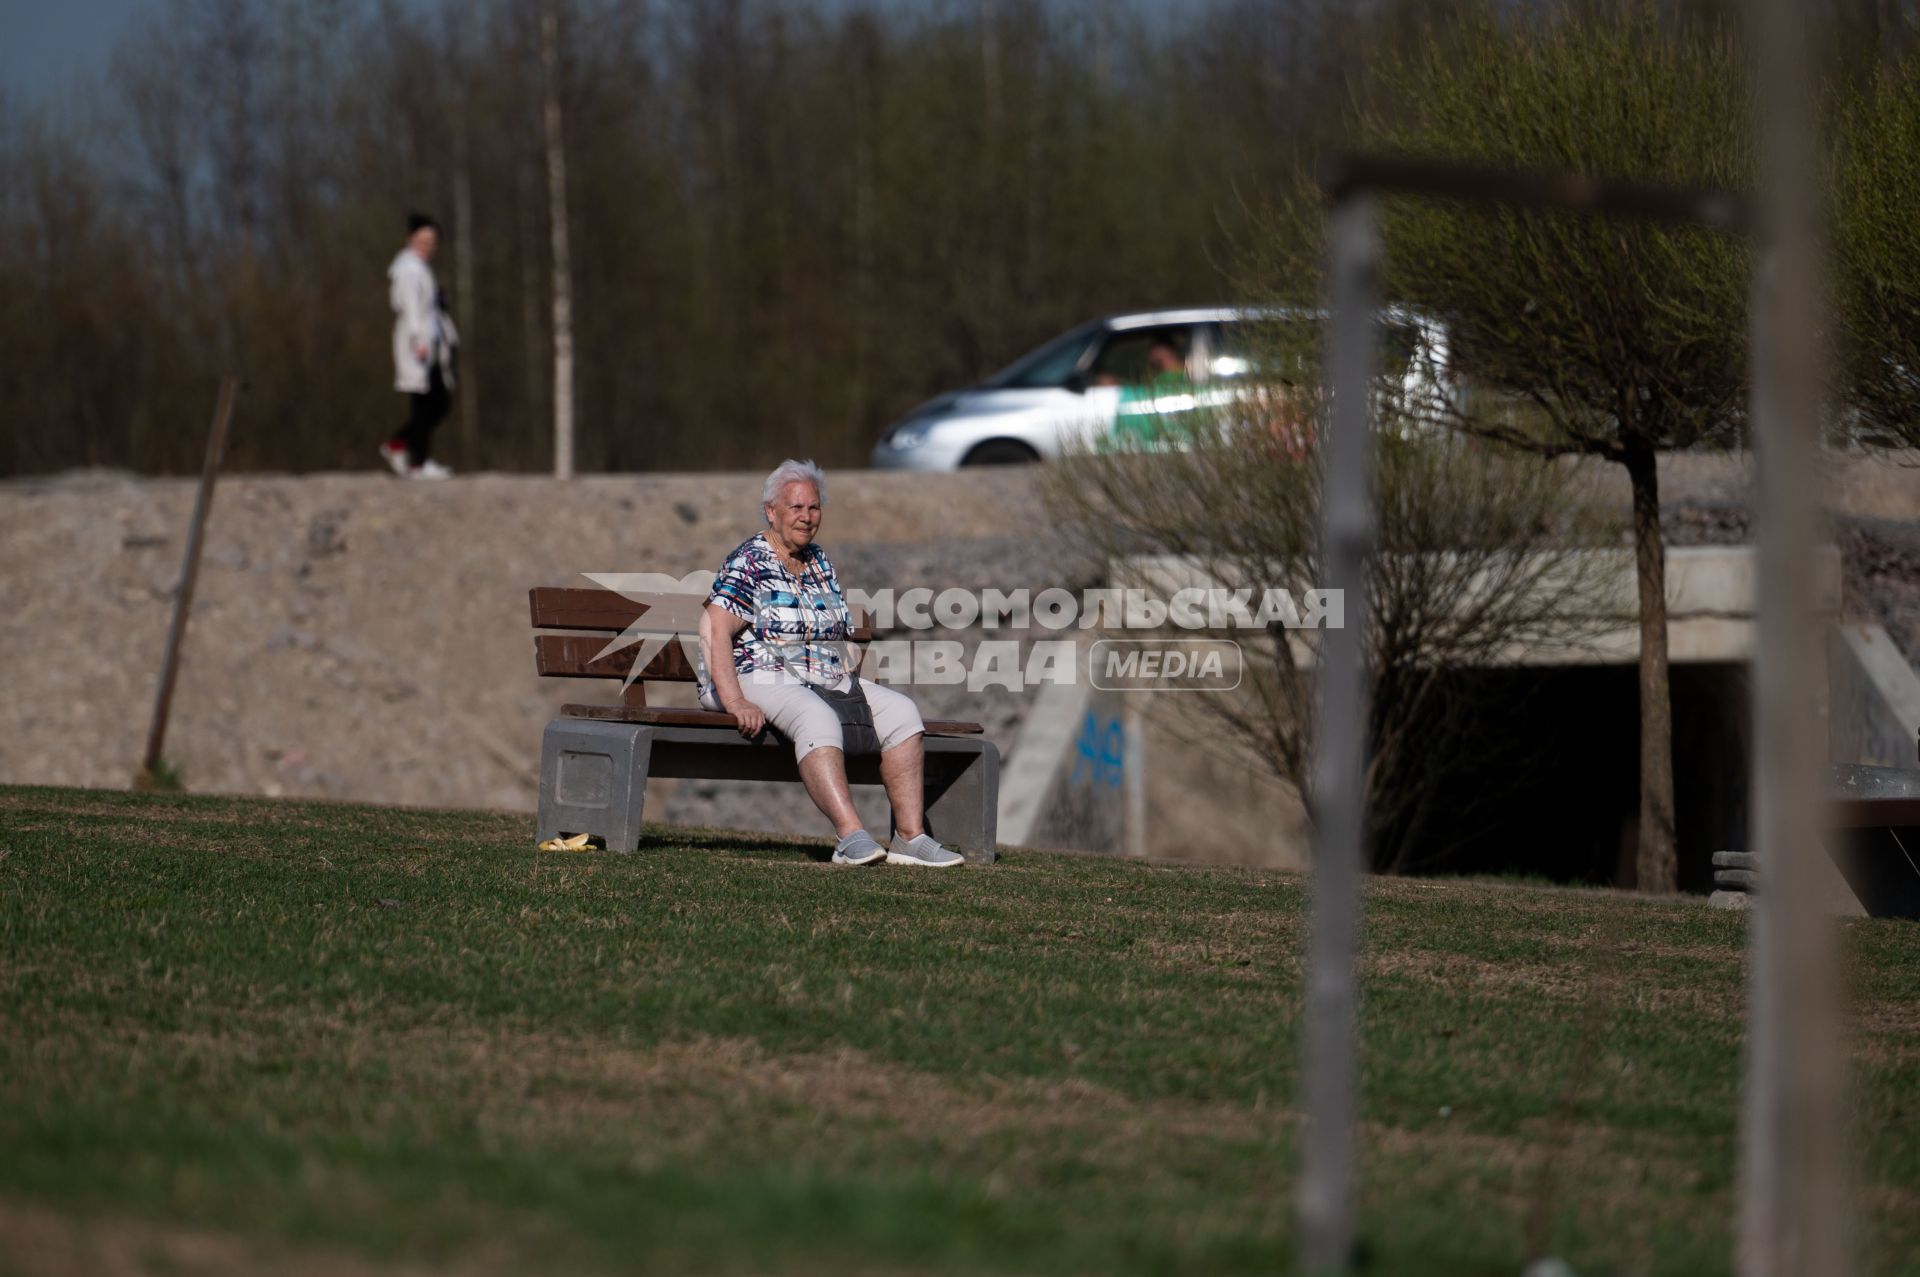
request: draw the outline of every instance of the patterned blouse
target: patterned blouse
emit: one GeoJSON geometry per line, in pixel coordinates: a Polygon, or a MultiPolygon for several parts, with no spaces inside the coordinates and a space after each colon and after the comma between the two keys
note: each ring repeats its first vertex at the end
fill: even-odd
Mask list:
{"type": "Polygon", "coordinates": [[[742,543],[727,556],[706,601],[750,622],[734,636],[732,652],[738,674],[786,669],[808,684],[835,686],[845,677],[850,616],[837,577],[822,548],[811,543],[800,553],[801,573],[790,572],[781,562],[763,532],[742,543]]]}

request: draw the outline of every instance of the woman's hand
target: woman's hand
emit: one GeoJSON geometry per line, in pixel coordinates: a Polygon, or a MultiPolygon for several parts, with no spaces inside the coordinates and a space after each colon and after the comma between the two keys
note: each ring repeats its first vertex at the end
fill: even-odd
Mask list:
{"type": "Polygon", "coordinates": [[[743,737],[751,739],[757,736],[764,730],[766,722],[764,711],[743,696],[725,706],[728,712],[736,718],[738,731],[743,737]]]}

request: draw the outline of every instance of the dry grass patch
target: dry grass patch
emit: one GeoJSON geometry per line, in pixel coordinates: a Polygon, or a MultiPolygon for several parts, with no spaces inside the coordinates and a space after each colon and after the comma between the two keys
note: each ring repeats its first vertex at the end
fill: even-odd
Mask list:
{"type": "Polygon", "coordinates": [[[1488,960],[1440,950],[1370,951],[1363,963],[1368,977],[1408,978],[1454,994],[1468,989],[1495,995],[1516,993],[1571,1005],[1601,1005],[1611,1010],[1630,1009],[1654,1013],[1674,1013],[1720,1021],[1739,1018],[1743,1010],[1740,999],[1692,986],[1666,984],[1633,967],[1597,955],[1585,969],[1512,959],[1488,960]]]}
{"type": "Polygon", "coordinates": [[[411,1263],[381,1264],[337,1250],[307,1246],[295,1248],[227,1232],[191,1228],[112,1215],[75,1215],[0,1197],[0,1264],[11,1277],[146,1277],[151,1274],[169,1274],[175,1277],[268,1277],[408,1277],[413,1274],[468,1274],[479,1277],[525,1271],[505,1256],[480,1253],[443,1266],[424,1267],[411,1263]]]}

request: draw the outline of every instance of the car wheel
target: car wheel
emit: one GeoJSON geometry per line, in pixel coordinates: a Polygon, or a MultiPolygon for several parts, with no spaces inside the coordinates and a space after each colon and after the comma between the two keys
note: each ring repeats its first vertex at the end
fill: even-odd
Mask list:
{"type": "Polygon", "coordinates": [[[961,463],[962,466],[1011,465],[1032,463],[1039,460],[1038,454],[1028,445],[1012,440],[991,440],[975,447],[967,453],[961,463]]]}

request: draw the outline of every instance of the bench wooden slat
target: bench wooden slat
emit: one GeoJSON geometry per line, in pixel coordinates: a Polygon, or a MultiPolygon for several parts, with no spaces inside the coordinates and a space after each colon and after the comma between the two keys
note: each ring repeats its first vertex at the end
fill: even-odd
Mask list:
{"type": "Polygon", "coordinates": [[[695,594],[644,594],[629,596],[611,590],[556,587],[537,587],[529,591],[530,617],[535,628],[621,632],[645,614],[650,625],[658,624],[664,632],[680,628],[696,633],[704,598],[695,594]]]}
{"type": "MultiPolygon", "coordinates": [[[[706,599],[698,594],[653,593],[626,595],[611,590],[562,587],[535,587],[528,593],[532,625],[539,629],[559,629],[619,633],[645,617],[644,632],[696,634],[706,599]]],[[[862,610],[852,609],[853,639],[862,643],[873,637],[862,610]]]]}
{"type": "MultiPolygon", "coordinates": [[[[535,636],[536,669],[540,675],[548,677],[626,679],[642,646],[633,642],[605,656],[597,656],[607,645],[608,640],[600,636],[542,634],[535,636]]],[[[669,641],[655,654],[638,676],[641,680],[691,682],[696,680],[695,668],[677,641],[669,641]]]]}
{"type": "MultiPolygon", "coordinates": [[[[534,636],[536,670],[541,676],[570,678],[627,679],[642,645],[638,642],[630,643],[612,652],[601,655],[609,640],[599,635],[543,634],[534,636]]],[[[654,654],[635,680],[635,687],[645,681],[695,682],[697,678],[694,664],[677,640],[668,642],[654,654]]]]}
{"type": "MultiPolygon", "coordinates": [[[[737,722],[732,715],[723,712],[681,708],[570,704],[561,706],[561,716],[606,721],[674,726],[710,726],[734,728],[737,722]]],[[[982,724],[955,720],[925,720],[926,733],[937,736],[983,735],[982,724]]]]}

